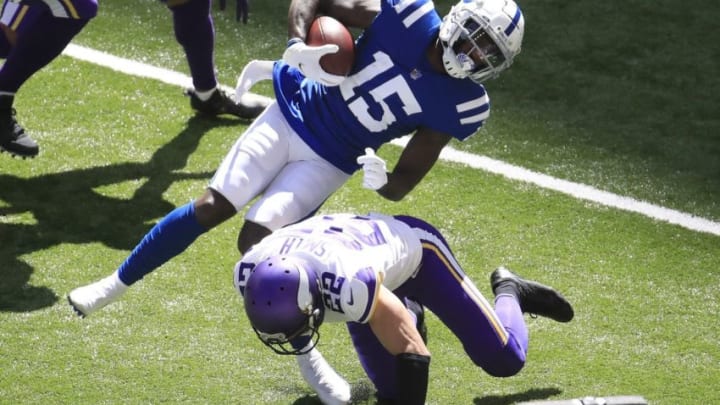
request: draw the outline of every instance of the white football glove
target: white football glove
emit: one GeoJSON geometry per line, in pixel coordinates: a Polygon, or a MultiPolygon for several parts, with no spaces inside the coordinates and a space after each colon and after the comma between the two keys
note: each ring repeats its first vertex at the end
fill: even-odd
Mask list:
{"type": "Polygon", "coordinates": [[[357,158],[357,163],[361,165],[364,173],[363,182],[363,187],[373,190],[377,190],[384,186],[388,181],[386,169],[386,162],[375,154],[372,148],[365,148],[365,154],[357,158]]]}
{"type": "Polygon", "coordinates": [[[235,100],[239,102],[243,96],[247,94],[254,84],[259,81],[272,79],[272,75],[274,63],[273,61],[265,60],[253,60],[246,65],[238,78],[235,91],[235,100]]]}
{"type": "Polygon", "coordinates": [[[319,46],[309,46],[299,39],[293,39],[289,41],[289,46],[285,51],[282,58],[288,65],[298,68],[305,77],[319,82],[327,86],[338,86],[345,78],[345,76],[331,74],[323,70],[320,64],[320,58],[325,55],[338,52],[339,48],[337,45],[330,44],[319,46]]]}
{"type": "Polygon", "coordinates": [[[351,398],[351,387],[329,364],[318,350],[319,349],[315,348],[302,355],[295,356],[302,375],[305,380],[313,389],[317,394],[323,404],[328,405],[344,405],[348,404],[351,398]]]}

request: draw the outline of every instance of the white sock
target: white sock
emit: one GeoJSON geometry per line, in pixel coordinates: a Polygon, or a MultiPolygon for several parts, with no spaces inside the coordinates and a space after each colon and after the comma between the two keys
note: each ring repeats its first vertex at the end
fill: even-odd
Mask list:
{"type": "Polygon", "coordinates": [[[106,278],[107,284],[113,291],[118,291],[119,293],[123,293],[130,287],[121,281],[123,280],[119,279],[119,274],[116,270],[114,273],[106,278]]]}
{"type": "Polygon", "coordinates": [[[217,89],[217,87],[204,91],[194,90],[195,95],[202,101],[207,101],[217,89]]]}

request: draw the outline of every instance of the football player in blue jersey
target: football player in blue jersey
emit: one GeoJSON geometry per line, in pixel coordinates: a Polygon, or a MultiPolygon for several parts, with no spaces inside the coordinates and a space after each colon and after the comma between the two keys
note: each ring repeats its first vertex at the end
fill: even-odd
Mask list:
{"type": "Polygon", "coordinates": [[[272,77],[276,98],[238,139],[219,167],[205,192],[195,200],[172,211],[152,228],[112,275],[69,292],[68,301],[80,315],[86,316],[119,298],[130,286],[187,248],[201,235],[232,217],[252,201],[238,237],[238,248],[242,253],[273,231],[308,217],[357,170],[363,169],[363,185],[391,200],[400,200],[412,190],[432,168],[444,146],[453,138],[463,140],[475,133],[489,115],[489,99],[482,82],[496,76],[510,65],[520,50],[524,28],[523,15],[514,0],[466,0],[456,4],[442,20],[430,0],[338,0],[292,0],[289,13],[289,43],[282,60],[275,62],[259,61],[250,64],[239,80],[238,88],[240,93],[247,87],[242,83],[272,77]],[[365,28],[356,42],[356,63],[348,77],[338,77],[323,71],[319,64],[321,55],[336,51],[335,45],[309,46],[303,42],[309,22],[316,13],[337,16],[342,22],[365,28]],[[386,163],[372,152],[391,139],[413,133],[392,172],[386,172],[386,163]]]}
{"type": "MultiPolygon", "coordinates": [[[[19,2],[3,0],[0,24],[4,35],[0,35],[0,57],[6,59],[0,70],[0,151],[7,151],[14,156],[33,157],[39,153],[39,146],[25,131],[15,118],[14,97],[22,85],[33,75],[57,57],[70,42],[97,13],[98,5],[97,0],[23,0],[19,2]]],[[[190,68],[194,89],[187,90],[192,108],[204,114],[229,114],[244,118],[254,118],[266,107],[270,100],[262,97],[248,97],[237,103],[218,88],[213,57],[214,43],[214,29],[210,9],[211,0],[163,0],[172,12],[176,39],[184,49],[190,68]]],[[[238,0],[238,17],[247,20],[247,0],[238,0]]]]}
{"type": "Polygon", "coordinates": [[[524,279],[502,266],[491,273],[490,280],[495,299],[493,307],[477,289],[455,258],[443,235],[433,226],[418,218],[407,216],[333,214],[313,217],[276,231],[251,248],[234,267],[234,284],[239,293],[244,296],[244,307],[252,327],[262,342],[280,354],[300,354],[317,344],[322,322],[346,322],[360,362],[376,389],[378,398],[395,404],[412,405],[425,403],[430,359],[424,322],[423,305],[432,311],[455,335],[472,361],[492,376],[505,377],[517,374],[524,366],[528,349],[528,332],[522,313],[544,316],[559,322],[569,322],[574,316],[574,309],[563,296],[550,287],[524,279]],[[300,349],[290,341],[301,339],[310,343],[300,349]]]}

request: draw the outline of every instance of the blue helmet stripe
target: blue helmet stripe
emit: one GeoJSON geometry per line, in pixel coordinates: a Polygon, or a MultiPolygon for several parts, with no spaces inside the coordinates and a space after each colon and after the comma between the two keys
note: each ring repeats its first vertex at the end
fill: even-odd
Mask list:
{"type": "Polygon", "coordinates": [[[510,36],[517,26],[517,24],[519,21],[521,17],[521,12],[519,6],[517,9],[516,7],[516,12],[511,22],[504,32],[506,36],[510,36]]]}

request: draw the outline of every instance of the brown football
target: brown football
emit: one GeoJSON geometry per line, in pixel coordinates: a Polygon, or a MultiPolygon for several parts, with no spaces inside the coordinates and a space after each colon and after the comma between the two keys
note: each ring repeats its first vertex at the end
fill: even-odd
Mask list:
{"type": "Polygon", "coordinates": [[[350,72],[354,63],[355,56],[354,41],[352,35],[346,26],[334,18],[327,16],[320,16],[313,21],[307,34],[306,43],[312,46],[318,46],[328,44],[336,44],[339,48],[338,53],[326,54],[320,60],[320,65],[326,72],[337,75],[343,76],[347,76],[350,72]]]}

